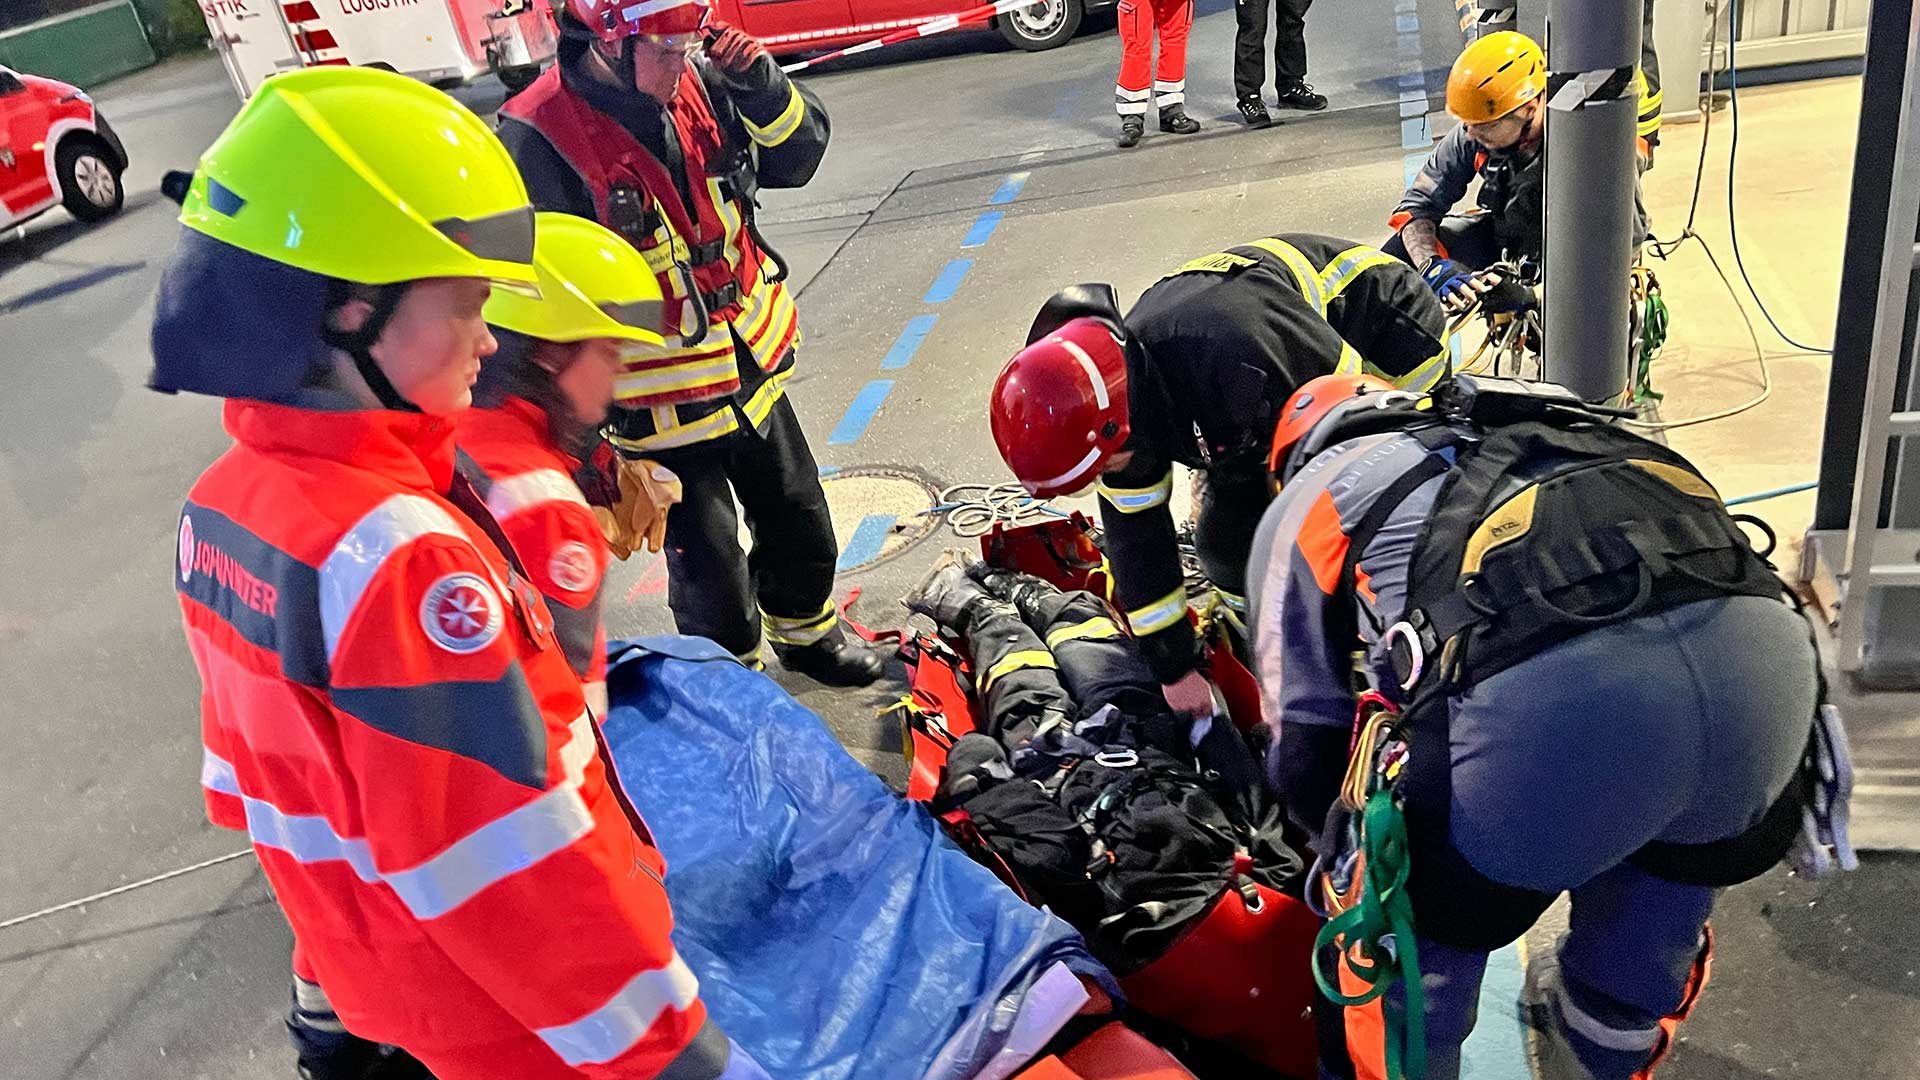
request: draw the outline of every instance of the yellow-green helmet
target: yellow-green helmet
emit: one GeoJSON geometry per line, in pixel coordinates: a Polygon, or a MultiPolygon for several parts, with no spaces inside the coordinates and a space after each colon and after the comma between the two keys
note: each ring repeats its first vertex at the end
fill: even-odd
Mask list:
{"type": "Polygon", "coordinates": [[[643,257],[622,237],[597,222],[570,214],[543,212],[536,215],[534,260],[539,294],[536,298],[519,289],[496,287],[484,312],[488,323],[533,338],[566,343],[604,337],[660,345],[663,308],[661,286],[643,257]]]}
{"type": "Polygon", "coordinates": [[[436,277],[469,277],[525,286],[533,284],[533,213],[524,183],[507,151],[486,123],[449,96],[414,80],[377,69],[328,66],[280,74],[264,82],[202,158],[182,208],[182,224],[218,241],[288,266],[351,282],[384,285],[436,277]]]}

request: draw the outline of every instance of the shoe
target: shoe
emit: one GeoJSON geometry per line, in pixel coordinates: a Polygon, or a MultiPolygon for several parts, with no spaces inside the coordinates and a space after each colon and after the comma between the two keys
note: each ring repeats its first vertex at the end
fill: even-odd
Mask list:
{"type": "Polygon", "coordinates": [[[298,1061],[297,1074],[302,1080],[435,1080],[426,1066],[402,1050],[349,1036],[348,1040],[334,1052],[319,1056],[304,1056],[298,1061]]]}
{"type": "Polygon", "coordinates": [[[1301,80],[1293,80],[1277,86],[1277,103],[1279,107],[1304,111],[1320,111],[1327,108],[1329,102],[1325,96],[1315,93],[1311,85],[1301,80]]]}
{"type": "Polygon", "coordinates": [[[901,602],[911,611],[931,618],[944,629],[964,634],[973,610],[979,603],[992,600],[991,594],[969,575],[968,557],[959,551],[947,550],[901,602]]]}
{"type": "Polygon", "coordinates": [[[1130,148],[1136,146],[1144,135],[1144,118],[1136,115],[1130,115],[1121,117],[1121,132],[1116,141],[1116,145],[1122,148],[1130,148]]]}
{"type": "Polygon", "coordinates": [[[808,677],[827,686],[847,688],[868,686],[884,672],[885,658],[880,650],[849,640],[842,626],[836,622],[822,639],[807,645],[787,645],[774,643],[773,650],[785,669],[808,677]]]}
{"type": "Polygon", "coordinates": [[[1274,120],[1263,101],[1258,97],[1245,97],[1238,100],[1237,107],[1244,121],[1249,128],[1262,129],[1272,126],[1274,120]]]}
{"type": "Polygon", "coordinates": [[[1159,109],[1159,127],[1162,132],[1184,135],[1196,133],[1201,129],[1201,125],[1185,113],[1183,105],[1175,104],[1159,109]]]}
{"type": "Polygon", "coordinates": [[[967,567],[968,574],[996,599],[1011,603],[1020,613],[1023,620],[1032,624],[1039,613],[1041,603],[1060,595],[1060,591],[1050,583],[1038,577],[1017,571],[996,569],[982,562],[974,562],[967,567]]]}

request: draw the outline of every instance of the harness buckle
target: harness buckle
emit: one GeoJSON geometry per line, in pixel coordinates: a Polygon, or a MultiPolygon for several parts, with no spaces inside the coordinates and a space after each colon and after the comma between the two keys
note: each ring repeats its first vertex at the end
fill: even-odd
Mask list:
{"type": "Polygon", "coordinates": [[[1420,681],[1424,672],[1425,652],[1419,630],[1405,619],[1394,624],[1387,630],[1382,639],[1399,688],[1404,693],[1411,692],[1420,681]]]}

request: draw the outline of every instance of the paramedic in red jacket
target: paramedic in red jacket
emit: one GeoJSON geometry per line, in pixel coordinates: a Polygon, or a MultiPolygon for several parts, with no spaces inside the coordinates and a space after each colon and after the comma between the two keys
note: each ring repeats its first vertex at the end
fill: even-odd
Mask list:
{"type": "Polygon", "coordinates": [[[838,548],[816,462],[785,391],[799,339],[796,309],[785,285],[786,267],[753,223],[758,189],[800,187],[809,181],[827,149],[830,125],[822,105],[785,76],[760,44],[741,30],[709,22],[708,0],[566,0],[557,63],[501,109],[501,133],[539,209],[592,217],[624,236],[645,256],[664,293],[666,340],[660,347],[631,350],[617,384],[608,438],[624,457],[653,459],[679,475],[685,499],[667,519],[668,600],[679,632],[713,639],[753,667],[760,665],[763,630],[784,667],[833,686],[869,685],[882,672],[883,655],[846,637],[831,597],[838,548]],[[750,555],[741,550],[736,499],[754,539],[750,555]]]}
{"type": "Polygon", "coordinates": [[[596,718],[606,715],[606,638],[602,622],[602,591],[610,554],[599,523],[573,478],[606,416],[625,341],[659,343],[660,290],[641,256],[624,239],[586,218],[544,212],[536,218],[535,264],[541,290],[539,298],[497,287],[484,313],[500,349],[484,362],[474,390],[475,406],[458,421],[462,472],[473,482],[550,609],[561,649],[584,686],[596,718]]]}
{"type": "Polygon", "coordinates": [[[181,215],[186,226],[161,286],[153,335],[155,388],[222,396],[233,445],[194,485],[180,519],[175,577],[191,652],[202,680],[203,790],[212,821],[247,833],[304,955],[346,1027],[364,1038],[406,1048],[443,1080],[764,1076],[709,1022],[694,975],[674,950],[661,857],[620,791],[542,601],[496,545],[497,524],[454,470],[453,422],[494,342],[481,315],[492,283],[532,286],[533,212],[508,156],[485,124],[443,94],[400,76],[356,67],[284,73],[263,86],[203,157],[181,215]]]}

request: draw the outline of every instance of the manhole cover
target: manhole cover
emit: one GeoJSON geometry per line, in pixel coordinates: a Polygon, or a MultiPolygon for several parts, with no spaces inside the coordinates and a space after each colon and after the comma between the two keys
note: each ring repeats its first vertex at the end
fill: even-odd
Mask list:
{"type": "Polygon", "coordinates": [[[936,505],[937,488],[914,470],[881,466],[851,466],[824,473],[822,481],[834,523],[840,555],[836,570],[839,574],[865,569],[895,556],[929,535],[939,525],[939,516],[922,513],[936,505]]]}

